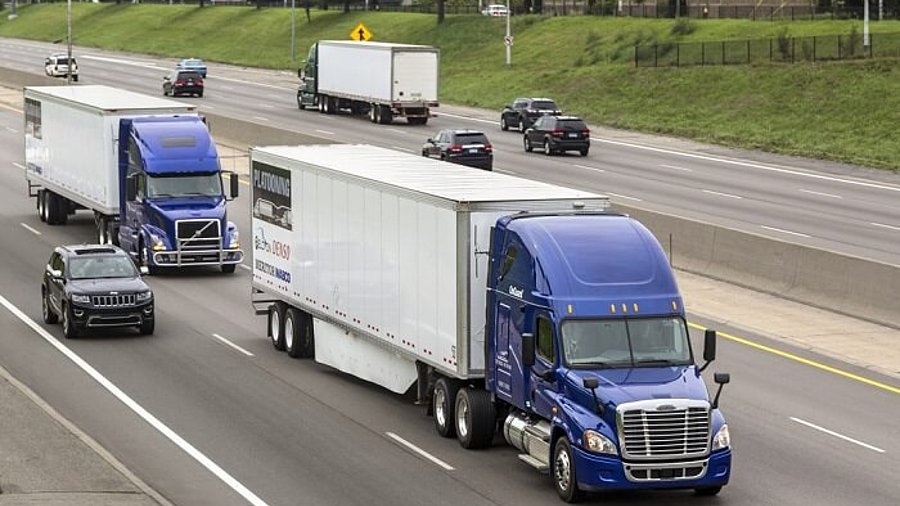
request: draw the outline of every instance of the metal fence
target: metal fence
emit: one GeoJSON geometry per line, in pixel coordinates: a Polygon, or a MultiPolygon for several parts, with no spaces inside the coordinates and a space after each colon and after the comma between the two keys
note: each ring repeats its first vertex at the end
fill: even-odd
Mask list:
{"type": "Polygon", "coordinates": [[[797,37],[784,36],[766,39],[683,43],[673,42],[660,44],[635,46],[634,59],[635,67],[656,67],[748,64],[757,63],[781,63],[814,62],[857,59],[874,57],[885,58],[900,58],[900,33],[883,33],[871,34],[868,52],[864,46],[862,34],[852,33],[848,35],[797,37]]]}

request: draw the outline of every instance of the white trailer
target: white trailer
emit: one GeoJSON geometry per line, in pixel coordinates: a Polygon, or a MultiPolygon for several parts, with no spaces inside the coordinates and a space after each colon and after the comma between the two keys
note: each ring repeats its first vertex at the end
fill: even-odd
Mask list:
{"type": "Polygon", "coordinates": [[[371,120],[378,123],[390,123],[394,117],[404,117],[412,124],[426,124],[432,109],[438,106],[439,50],[430,46],[377,42],[331,41],[322,40],[313,45],[305,66],[299,73],[302,81],[298,95],[298,105],[302,108],[315,105],[322,112],[330,114],[343,110],[361,114],[368,113],[371,120]]]}
{"type": "Polygon", "coordinates": [[[120,177],[119,172],[119,127],[121,118],[143,115],[197,115],[196,106],[105,86],[55,86],[25,87],[24,92],[25,120],[25,173],[30,197],[38,197],[38,209],[43,220],[64,223],[67,215],[78,206],[92,210],[103,216],[115,216],[119,214],[120,177]]]}
{"type": "Polygon", "coordinates": [[[399,393],[408,390],[417,378],[417,365],[427,365],[452,378],[479,378],[484,374],[485,298],[490,230],[498,218],[522,212],[556,212],[568,210],[603,210],[609,205],[606,197],[520,178],[469,168],[367,145],[256,147],[251,149],[253,257],[252,285],[254,306],[259,314],[268,314],[268,333],[277,349],[285,349],[293,356],[314,356],[316,360],[399,393]],[[291,219],[278,218],[289,212],[291,219]]]}

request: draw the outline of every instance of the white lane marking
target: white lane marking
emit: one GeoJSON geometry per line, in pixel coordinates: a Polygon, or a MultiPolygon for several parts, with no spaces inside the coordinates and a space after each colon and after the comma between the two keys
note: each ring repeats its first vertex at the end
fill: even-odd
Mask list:
{"type": "Polygon", "coordinates": [[[268,118],[260,116],[253,116],[254,119],[257,119],[262,121],[266,121],[266,122],[270,121],[268,118]]]}
{"type": "Polygon", "coordinates": [[[24,223],[20,223],[21,226],[38,236],[42,235],[41,232],[28,225],[24,223]]]}
{"type": "Polygon", "coordinates": [[[253,269],[251,267],[244,264],[238,264],[239,267],[249,271],[253,269]]]}
{"type": "Polygon", "coordinates": [[[445,462],[430,454],[424,450],[409,442],[396,434],[392,432],[386,432],[386,435],[401,444],[418,454],[448,471],[452,471],[456,469],[445,462]]]}
{"type": "Polygon", "coordinates": [[[209,110],[216,109],[216,108],[217,107],[205,104],[202,107],[202,109],[206,110],[209,109],[209,110]]]}
{"type": "Polygon", "coordinates": [[[794,417],[789,417],[792,421],[806,426],[841,439],[880,453],[886,453],[886,451],[882,449],[865,443],[841,434],[827,429],[804,420],[794,417]]]}
{"type": "Polygon", "coordinates": [[[838,199],[842,199],[843,197],[839,195],[832,194],[803,189],[802,188],[797,191],[801,192],[815,195],[838,199]]]}
{"type": "Polygon", "coordinates": [[[16,162],[12,162],[12,166],[13,165],[22,170],[25,170],[25,166],[16,162]]]}
{"type": "Polygon", "coordinates": [[[874,226],[879,227],[885,228],[893,230],[900,231],[900,227],[874,222],[869,223],[874,226]]]}
{"type": "Polygon", "coordinates": [[[412,149],[404,147],[396,146],[391,146],[391,150],[392,149],[409,152],[411,153],[415,153],[416,151],[412,149]]]}
{"type": "Polygon", "coordinates": [[[217,339],[221,342],[246,355],[252,357],[254,356],[254,354],[239,346],[233,343],[227,339],[219,335],[220,334],[213,333],[212,336],[217,339]]]}
{"type": "Polygon", "coordinates": [[[14,134],[19,132],[15,129],[7,126],[5,126],[5,129],[9,132],[14,134]]]}
{"type": "Polygon", "coordinates": [[[140,405],[118,387],[106,378],[79,356],[60,342],[23,312],[0,294],[0,303],[9,311],[82,370],[141,418],[189,455],[223,482],[249,502],[256,506],[269,506],[265,502],[210,459],[140,405]]]}
{"type": "Polygon", "coordinates": [[[494,168],[493,171],[496,172],[512,175],[519,175],[519,173],[511,170],[499,168],[494,168]]]}
{"type": "Polygon", "coordinates": [[[761,228],[772,231],[787,234],[806,238],[810,238],[812,236],[805,234],[791,231],[773,227],[762,225],[761,224],[761,228]]]}
{"type": "Polygon", "coordinates": [[[157,65],[123,59],[106,57],[87,54],[82,54],[77,57],[79,58],[89,60],[101,61],[139,67],[160,70],[171,70],[167,67],[161,67],[157,65]]]}
{"type": "Polygon", "coordinates": [[[330,131],[318,129],[315,129],[315,132],[317,132],[328,135],[335,135],[335,133],[330,131]]]}
{"type": "Polygon", "coordinates": [[[743,197],[736,195],[724,193],[706,189],[701,190],[705,193],[728,198],[738,199],[742,199],[743,197]]]}
{"type": "MultiPolygon", "coordinates": [[[[900,193],[900,186],[893,186],[858,180],[847,179],[820,174],[804,172],[799,170],[768,165],[735,159],[726,158],[654,147],[629,142],[612,140],[595,137],[591,137],[592,141],[600,142],[683,157],[754,168],[804,177],[886,190],[900,193]]],[[[496,121],[450,114],[441,112],[441,116],[445,116],[479,122],[492,124],[496,121]]]]}
{"type": "Polygon", "coordinates": [[[583,169],[588,170],[599,172],[605,172],[605,170],[603,169],[598,168],[584,165],[577,164],[573,164],[575,167],[583,169]]]}
{"type": "Polygon", "coordinates": [[[274,105],[262,103],[263,104],[259,104],[264,108],[270,109],[274,109],[276,108],[274,105]]]}
{"type": "Polygon", "coordinates": [[[619,198],[640,202],[642,201],[642,199],[634,197],[624,195],[610,192],[606,192],[608,195],[619,198]]]}
{"type": "Polygon", "coordinates": [[[388,128],[385,130],[391,131],[397,133],[404,134],[407,133],[402,130],[394,128],[388,128]]]}
{"type": "Polygon", "coordinates": [[[660,164],[660,167],[676,170],[688,172],[692,172],[694,170],[689,168],[672,165],[664,164],[660,164]]]}

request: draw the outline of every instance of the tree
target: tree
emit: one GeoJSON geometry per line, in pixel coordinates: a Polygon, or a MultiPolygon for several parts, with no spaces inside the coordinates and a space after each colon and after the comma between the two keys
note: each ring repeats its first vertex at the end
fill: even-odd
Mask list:
{"type": "Polygon", "coordinates": [[[343,3],[343,12],[345,13],[349,13],[350,11],[350,0],[344,0],[343,3]]]}
{"type": "Polygon", "coordinates": [[[437,23],[440,24],[444,22],[445,16],[445,0],[437,0],[437,23]]]}
{"type": "Polygon", "coordinates": [[[311,17],[310,8],[311,0],[305,0],[305,10],[308,24],[309,23],[311,22],[311,17]]]}

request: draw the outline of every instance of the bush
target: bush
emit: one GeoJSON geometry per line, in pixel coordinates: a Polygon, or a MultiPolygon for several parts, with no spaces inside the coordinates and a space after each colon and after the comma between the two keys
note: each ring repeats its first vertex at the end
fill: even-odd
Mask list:
{"type": "Polygon", "coordinates": [[[677,36],[690,35],[696,31],[696,27],[689,19],[685,18],[681,18],[671,27],[671,34],[677,36]]]}

